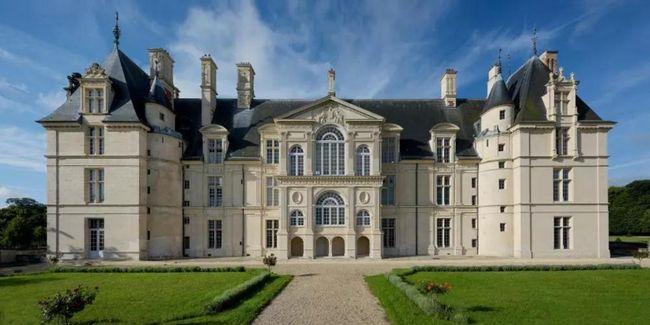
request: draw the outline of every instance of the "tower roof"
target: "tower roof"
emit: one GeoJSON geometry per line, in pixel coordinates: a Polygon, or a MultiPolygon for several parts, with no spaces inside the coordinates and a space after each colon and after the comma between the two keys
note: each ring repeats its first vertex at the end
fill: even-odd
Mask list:
{"type": "Polygon", "coordinates": [[[500,74],[498,74],[497,79],[491,88],[490,93],[483,107],[483,113],[490,109],[497,106],[506,105],[512,105],[514,104],[511,98],[507,87],[500,74]]]}

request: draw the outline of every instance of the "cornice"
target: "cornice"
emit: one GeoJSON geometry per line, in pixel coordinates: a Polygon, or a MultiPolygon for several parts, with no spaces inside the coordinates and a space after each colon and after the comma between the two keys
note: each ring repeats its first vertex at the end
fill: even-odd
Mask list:
{"type": "Polygon", "coordinates": [[[280,185],[326,185],[330,186],[335,185],[372,185],[381,186],[383,181],[384,176],[277,176],[276,179],[280,185]]]}

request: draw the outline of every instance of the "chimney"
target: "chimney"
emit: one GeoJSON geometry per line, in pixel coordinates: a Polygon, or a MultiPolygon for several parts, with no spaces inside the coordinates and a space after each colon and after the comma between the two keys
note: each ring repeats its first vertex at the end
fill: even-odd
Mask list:
{"type": "Polygon", "coordinates": [[[334,69],[330,69],[328,72],[328,96],[335,96],[335,71],[334,69]]]}
{"type": "Polygon", "coordinates": [[[557,67],[558,69],[558,51],[547,50],[542,53],[542,55],[538,58],[555,74],[559,73],[558,72],[557,67]]]}
{"type": "Polygon", "coordinates": [[[247,62],[237,64],[238,77],[237,88],[238,97],[237,100],[237,108],[250,108],[252,100],[254,97],[254,79],[255,73],[253,68],[251,64],[247,62]]]}
{"type": "Polygon", "coordinates": [[[201,62],[201,116],[202,126],[211,125],[213,115],[216,108],[216,98],[217,94],[216,89],[216,78],[217,66],[212,59],[210,55],[207,54],[200,58],[201,62]]]}
{"type": "Polygon", "coordinates": [[[149,62],[150,72],[149,74],[152,79],[157,72],[158,76],[158,79],[161,80],[171,93],[176,93],[173,81],[173,68],[174,62],[169,53],[165,49],[159,48],[153,48],[148,50],[149,54],[149,62]]]}
{"type": "Polygon", "coordinates": [[[500,76],[501,70],[501,66],[498,64],[494,64],[491,68],[488,73],[487,88],[487,93],[486,97],[489,96],[491,90],[494,84],[498,79],[499,74],[500,76]]]}
{"type": "Polygon", "coordinates": [[[447,68],[441,79],[441,97],[444,101],[445,105],[448,107],[456,107],[456,77],[457,71],[450,68],[447,68]]]}

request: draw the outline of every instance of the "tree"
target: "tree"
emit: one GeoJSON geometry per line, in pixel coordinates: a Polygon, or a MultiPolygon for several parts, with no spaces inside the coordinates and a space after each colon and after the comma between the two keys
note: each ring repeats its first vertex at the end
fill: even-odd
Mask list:
{"type": "Polygon", "coordinates": [[[46,206],[30,198],[11,198],[6,201],[8,205],[7,207],[0,209],[0,247],[5,248],[20,249],[37,248],[46,246],[46,206]]]}
{"type": "Polygon", "coordinates": [[[609,211],[610,229],[610,234],[615,235],[635,235],[650,234],[650,180],[642,180],[632,182],[622,187],[610,187],[608,191],[610,207],[609,211]]]}

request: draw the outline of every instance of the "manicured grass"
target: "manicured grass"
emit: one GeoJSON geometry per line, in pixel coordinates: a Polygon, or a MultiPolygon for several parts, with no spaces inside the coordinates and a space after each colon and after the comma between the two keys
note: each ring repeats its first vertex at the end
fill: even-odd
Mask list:
{"type": "Polygon", "coordinates": [[[630,243],[639,243],[644,244],[647,246],[650,241],[650,236],[610,236],[609,239],[610,242],[616,242],[619,238],[621,242],[630,243]]]}
{"type": "Polygon", "coordinates": [[[365,280],[373,294],[378,298],[380,303],[392,324],[406,324],[410,325],[419,324],[451,324],[451,322],[436,319],[423,313],[408,297],[394,287],[388,280],[385,275],[374,275],[365,277],[365,280]]]}
{"type": "MultiPolygon", "coordinates": [[[[441,302],[456,308],[464,308],[472,321],[484,323],[604,324],[638,324],[647,322],[650,317],[650,309],[647,304],[650,299],[650,270],[646,269],[631,270],[548,271],[488,272],[419,272],[406,277],[407,281],[414,283],[423,281],[446,282],[452,284],[452,290],[441,298],[441,302]]],[[[382,302],[394,300],[396,305],[385,309],[398,311],[404,306],[410,306],[401,299],[381,297],[400,294],[396,289],[390,291],[385,289],[376,293],[382,302]]],[[[406,321],[402,321],[406,316],[395,317],[395,323],[401,324],[412,323],[416,316],[407,315],[406,321]]]]}
{"type": "Polygon", "coordinates": [[[259,274],[260,270],[249,270],[244,272],[209,272],[163,273],[48,273],[0,278],[0,323],[38,323],[40,319],[39,309],[37,303],[39,299],[81,284],[91,287],[99,286],[99,292],[94,303],[73,318],[74,322],[97,323],[155,323],[181,321],[192,322],[196,319],[202,319],[201,322],[226,323],[245,323],[250,321],[272,297],[279,292],[290,279],[286,277],[275,277],[257,293],[233,308],[214,315],[203,316],[204,306],[215,297],[224,291],[232,288],[259,274]]]}

